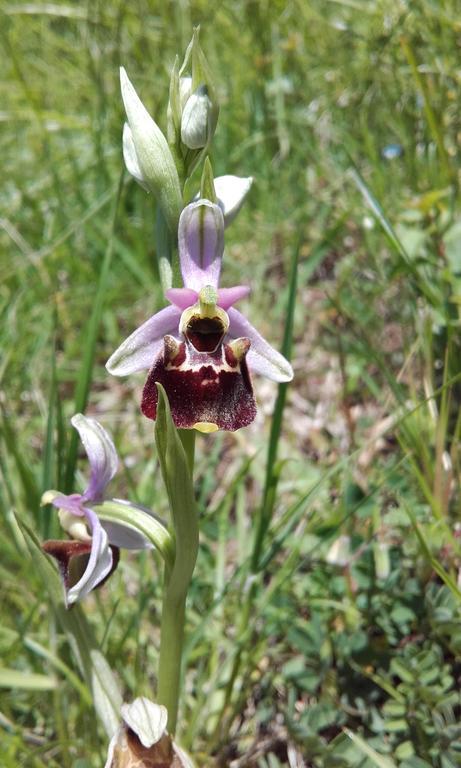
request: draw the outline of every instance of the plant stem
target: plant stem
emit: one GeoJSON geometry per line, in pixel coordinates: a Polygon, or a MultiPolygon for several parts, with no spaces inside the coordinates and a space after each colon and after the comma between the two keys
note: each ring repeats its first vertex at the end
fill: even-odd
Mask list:
{"type": "Polygon", "coordinates": [[[177,721],[181,675],[181,663],[184,635],[186,593],[176,601],[169,599],[167,589],[164,596],[161,621],[161,638],[157,697],[159,702],[167,708],[168,714],[168,728],[171,735],[175,733],[177,721]]]}
{"type": "MultiPolygon", "coordinates": [[[[169,496],[176,541],[175,564],[170,574],[166,573],[162,608],[157,700],[168,709],[168,732],[173,736],[176,730],[181,682],[181,666],[184,636],[186,598],[196,560],[198,545],[198,522],[192,483],[194,463],[195,437],[195,430],[177,430],[183,449],[183,461],[188,464],[184,471],[188,475],[190,498],[184,508],[184,500],[180,515],[169,490],[169,496]]],[[[180,478],[176,476],[176,481],[180,483],[180,478]]]]}

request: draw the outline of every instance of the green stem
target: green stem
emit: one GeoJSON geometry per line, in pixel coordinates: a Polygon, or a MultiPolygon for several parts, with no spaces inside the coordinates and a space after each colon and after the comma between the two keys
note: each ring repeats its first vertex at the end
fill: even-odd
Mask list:
{"type": "Polygon", "coordinates": [[[175,536],[175,558],[173,568],[170,573],[165,572],[165,586],[162,608],[157,700],[168,709],[168,730],[172,736],[176,732],[181,681],[181,668],[184,634],[186,597],[195,565],[198,548],[198,522],[192,483],[194,464],[195,430],[175,430],[170,420],[168,441],[162,451],[162,430],[161,421],[164,415],[162,405],[157,418],[158,424],[156,437],[164,478],[166,482],[175,536]],[[182,466],[181,470],[178,461],[182,466]]]}
{"type": "Polygon", "coordinates": [[[166,590],[163,601],[161,623],[161,637],[157,700],[168,709],[168,727],[170,734],[174,735],[176,728],[178,711],[181,676],[181,663],[184,635],[185,611],[186,594],[174,601],[168,598],[168,590],[166,590]]]}

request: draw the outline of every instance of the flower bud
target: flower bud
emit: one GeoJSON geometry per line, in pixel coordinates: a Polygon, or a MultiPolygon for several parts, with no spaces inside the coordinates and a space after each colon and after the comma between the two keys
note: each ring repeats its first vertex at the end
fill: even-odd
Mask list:
{"type": "Polygon", "coordinates": [[[145,108],[129,79],[123,67],[120,71],[121,90],[131,135],[125,134],[124,156],[128,168],[138,180],[143,182],[156,197],[161,207],[171,232],[176,233],[179,216],[182,206],[182,198],[178,173],[172,155],[165,137],[145,108]]]}
{"type": "Polygon", "coordinates": [[[200,149],[207,145],[211,137],[211,129],[210,118],[212,107],[211,102],[208,96],[208,90],[205,85],[201,85],[188,99],[182,113],[181,122],[181,141],[190,149],[200,149]]]}
{"type": "MultiPolygon", "coordinates": [[[[192,40],[187,49],[183,63],[179,71],[179,100],[181,107],[181,139],[183,144],[191,150],[200,150],[207,146],[213,137],[218,119],[219,109],[213,74],[199,43],[199,27],[194,29],[192,40]]],[[[203,154],[197,153],[188,163],[187,171],[190,176],[203,154]]]]}

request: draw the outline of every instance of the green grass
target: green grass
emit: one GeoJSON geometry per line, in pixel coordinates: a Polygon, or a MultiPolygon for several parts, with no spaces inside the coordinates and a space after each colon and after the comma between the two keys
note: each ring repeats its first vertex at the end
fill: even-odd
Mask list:
{"type": "MultiPolygon", "coordinates": [[[[169,77],[175,54],[183,54],[194,25],[201,23],[201,42],[215,74],[222,105],[212,155],[214,174],[253,175],[256,180],[245,207],[227,232],[223,285],[250,281],[254,292],[244,308],[267,339],[287,351],[293,253],[298,259],[291,354],[296,376],[284,393],[262,380],[254,382],[260,409],[255,425],[239,433],[197,437],[197,487],[202,543],[188,604],[184,686],[178,739],[201,766],[276,768],[280,766],[385,766],[450,768],[461,765],[460,694],[461,647],[459,514],[461,353],[459,339],[461,272],[459,6],[454,0],[316,0],[169,3],[165,2],[3,3],[0,10],[2,183],[0,193],[0,503],[1,507],[0,750],[2,766],[88,768],[104,764],[105,735],[95,720],[88,682],[56,617],[14,515],[42,538],[59,532],[52,510],[38,506],[45,488],[79,489],[78,455],[69,421],[77,407],[98,418],[113,435],[123,463],[111,493],[150,506],[163,517],[168,510],[150,424],[138,411],[143,376],[118,380],[107,375],[103,364],[124,337],[163,304],[154,249],[155,203],[141,188],[121,173],[122,108],[117,71],[122,63],[160,126],[165,127],[169,77]],[[351,554],[344,565],[326,559],[339,536],[348,536],[351,554]],[[391,143],[401,146],[401,156],[386,160],[382,151],[391,143]]],[[[156,687],[162,578],[160,557],[127,554],[110,582],[81,606],[124,694],[151,694],[156,687]]]]}

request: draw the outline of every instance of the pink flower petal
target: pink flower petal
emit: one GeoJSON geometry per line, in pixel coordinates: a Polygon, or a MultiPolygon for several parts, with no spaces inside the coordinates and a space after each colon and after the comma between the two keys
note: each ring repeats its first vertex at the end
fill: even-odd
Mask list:
{"type": "Polygon", "coordinates": [[[170,288],[165,293],[166,298],[174,305],[182,311],[196,303],[198,299],[198,293],[192,289],[186,288],[170,288]]]}
{"type": "Polygon", "coordinates": [[[222,309],[226,310],[234,304],[249,295],[251,291],[250,286],[240,285],[234,287],[218,289],[218,304],[222,309]]]}

